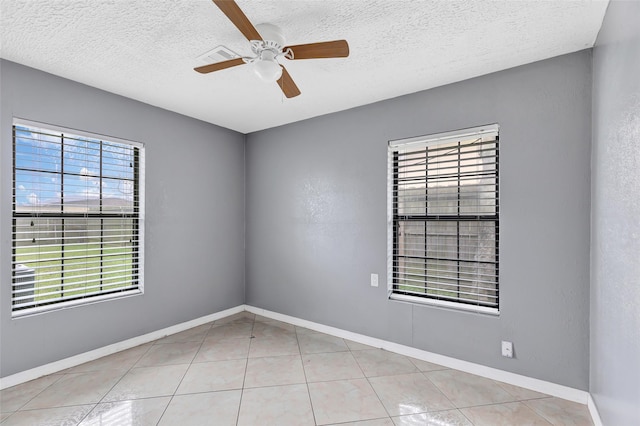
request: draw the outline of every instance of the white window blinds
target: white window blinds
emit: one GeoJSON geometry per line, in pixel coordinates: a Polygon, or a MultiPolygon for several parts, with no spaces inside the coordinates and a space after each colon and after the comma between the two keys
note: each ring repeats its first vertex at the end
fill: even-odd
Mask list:
{"type": "Polygon", "coordinates": [[[499,150],[498,125],[493,125],[436,135],[389,142],[390,233],[389,244],[390,270],[389,284],[391,298],[413,301],[433,303],[497,313],[499,306],[499,150]]]}
{"type": "Polygon", "coordinates": [[[12,307],[13,316],[138,292],[142,285],[143,197],[144,150],[141,144],[116,140],[106,140],[96,135],[81,135],[61,129],[40,127],[27,122],[15,121],[13,129],[12,307]]]}

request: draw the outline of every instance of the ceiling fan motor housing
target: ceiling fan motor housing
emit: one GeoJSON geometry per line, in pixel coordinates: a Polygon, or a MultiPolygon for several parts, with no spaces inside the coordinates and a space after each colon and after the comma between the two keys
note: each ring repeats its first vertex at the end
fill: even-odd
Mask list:
{"type": "Polygon", "coordinates": [[[256,29],[260,34],[263,40],[250,40],[252,51],[256,57],[250,62],[264,60],[274,60],[280,56],[284,56],[288,59],[293,59],[293,53],[288,49],[284,52],[285,39],[280,28],[272,24],[265,23],[256,25],[256,29]]]}
{"type": "Polygon", "coordinates": [[[285,43],[285,38],[281,29],[277,26],[272,24],[267,23],[264,23],[256,25],[256,29],[266,43],[272,45],[276,45],[280,47],[281,50],[285,43]]]}

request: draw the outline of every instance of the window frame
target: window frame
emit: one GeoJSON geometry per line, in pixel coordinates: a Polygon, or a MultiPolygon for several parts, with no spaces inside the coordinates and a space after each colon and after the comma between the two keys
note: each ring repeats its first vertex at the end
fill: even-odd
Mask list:
{"type": "MultiPolygon", "coordinates": [[[[108,300],[112,300],[144,294],[145,203],[145,144],[140,142],[33,121],[14,117],[12,125],[12,196],[11,281],[11,305],[12,319],[79,306],[83,306],[108,300]],[[49,302],[37,303],[30,307],[14,308],[14,289],[18,284],[16,271],[18,266],[16,254],[17,219],[31,218],[49,218],[53,220],[76,219],[98,219],[100,223],[100,238],[103,242],[104,221],[110,219],[122,219],[131,220],[132,238],[137,242],[131,246],[131,273],[122,276],[131,276],[131,282],[136,282],[135,288],[127,289],[101,290],[95,294],[62,300],[58,297],[49,302]],[[132,184],[132,213],[116,213],[102,212],[102,201],[100,201],[100,212],[73,213],[63,211],[65,193],[63,183],[60,189],[60,211],[55,213],[29,212],[18,212],[16,193],[17,188],[16,171],[29,171],[16,165],[16,126],[23,126],[31,128],[41,133],[61,133],[60,144],[64,143],[64,137],[89,139],[93,141],[100,141],[100,147],[110,143],[132,147],[134,160],[132,184]]],[[[102,200],[102,186],[103,178],[120,182],[128,179],[103,175],[103,158],[100,154],[100,170],[99,174],[100,200],[102,200]]],[[[52,172],[61,176],[61,181],[64,182],[64,176],[74,174],[65,173],[61,164],[59,172],[52,172]]],[[[99,258],[102,266],[106,255],[101,248],[99,258]]],[[[100,272],[100,287],[108,284],[103,281],[103,272],[100,272]]],[[[61,161],[64,165],[64,149],[61,149],[61,161]]],[[[33,170],[32,173],[50,173],[46,171],[33,170]]],[[[64,236],[68,231],[63,228],[59,232],[64,236]]],[[[63,242],[61,244],[61,254],[65,250],[63,242]]],[[[100,243],[101,247],[106,243],[100,243]]],[[[36,287],[34,282],[34,292],[36,287]]]]}
{"type": "MultiPolygon", "coordinates": [[[[499,273],[500,269],[499,256],[500,251],[499,246],[500,211],[499,192],[500,183],[499,162],[499,124],[494,124],[441,133],[388,141],[387,197],[387,295],[389,299],[399,301],[494,315],[499,315],[500,309],[500,284],[499,273]],[[460,223],[472,220],[480,222],[487,221],[495,223],[495,292],[496,306],[485,306],[464,301],[444,300],[433,296],[408,294],[395,290],[398,284],[395,280],[394,273],[398,267],[398,257],[394,250],[397,239],[397,227],[402,218],[412,216],[425,222],[425,228],[427,222],[456,222],[458,226],[457,230],[459,250],[460,223]],[[397,215],[397,187],[396,164],[398,152],[404,149],[413,149],[433,147],[459,141],[468,140],[474,137],[495,138],[495,214],[491,215],[443,215],[431,217],[426,212],[413,215],[397,215]]],[[[458,256],[457,262],[466,261],[458,256]]],[[[424,282],[426,287],[428,282],[426,276],[424,282]]],[[[428,175],[425,168],[425,180],[428,175]]],[[[458,195],[461,188],[458,184],[458,195]]]]}

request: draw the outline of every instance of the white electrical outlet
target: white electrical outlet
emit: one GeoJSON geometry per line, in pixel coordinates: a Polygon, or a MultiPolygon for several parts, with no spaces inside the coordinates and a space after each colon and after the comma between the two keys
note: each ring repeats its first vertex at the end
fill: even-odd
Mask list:
{"type": "Polygon", "coordinates": [[[502,356],[509,358],[513,358],[513,346],[512,342],[506,341],[502,341],[502,356]]]}
{"type": "Polygon", "coordinates": [[[378,287],[378,274],[371,274],[370,285],[373,287],[378,287]]]}

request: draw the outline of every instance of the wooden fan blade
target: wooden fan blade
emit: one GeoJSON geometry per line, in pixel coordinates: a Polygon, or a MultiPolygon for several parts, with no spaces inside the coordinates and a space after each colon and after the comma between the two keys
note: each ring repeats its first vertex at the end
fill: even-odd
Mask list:
{"type": "Polygon", "coordinates": [[[328,58],[349,57],[349,47],[346,40],[338,40],[334,41],[324,42],[287,46],[283,50],[291,49],[294,55],[293,60],[304,59],[328,58]]]}
{"type": "Polygon", "coordinates": [[[221,70],[232,67],[244,64],[244,60],[241,58],[237,58],[229,60],[197,67],[193,69],[196,71],[204,74],[208,73],[221,70]]]}
{"type": "Polygon", "coordinates": [[[281,78],[277,82],[278,86],[279,86],[287,98],[292,98],[297,96],[301,94],[300,90],[296,85],[292,78],[287,71],[282,65],[282,74],[281,78]]]}
{"type": "Polygon", "coordinates": [[[214,4],[223,12],[248,40],[262,40],[262,38],[253,25],[239,7],[233,0],[213,0],[214,4]]]}

